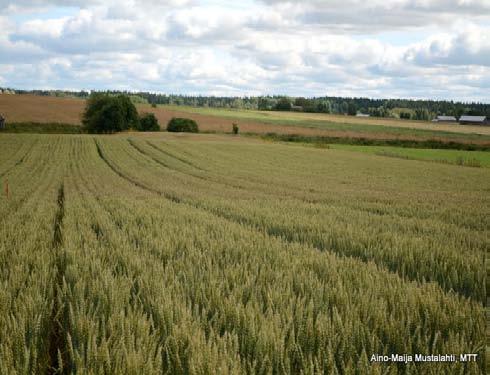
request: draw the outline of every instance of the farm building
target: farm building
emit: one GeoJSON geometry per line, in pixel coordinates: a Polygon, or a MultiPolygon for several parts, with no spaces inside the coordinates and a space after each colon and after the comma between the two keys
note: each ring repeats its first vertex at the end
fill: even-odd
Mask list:
{"type": "Polygon", "coordinates": [[[432,121],[437,122],[452,122],[456,123],[457,121],[456,117],[452,116],[439,115],[432,121]]]}
{"type": "Polygon", "coordinates": [[[358,113],[357,112],[356,117],[371,117],[369,116],[371,115],[362,113],[358,113]]]}
{"type": "Polygon", "coordinates": [[[0,113],[0,130],[5,128],[5,119],[0,113]]]}
{"type": "Polygon", "coordinates": [[[490,125],[490,123],[486,117],[487,116],[467,116],[465,115],[460,117],[459,122],[460,124],[465,125],[490,125]]]}
{"type": "Polygon", "coordinates": [[[301,112],[303,112],[303,108],[302,106],[292,105],[291,108],[292,111],[301,112]]]}

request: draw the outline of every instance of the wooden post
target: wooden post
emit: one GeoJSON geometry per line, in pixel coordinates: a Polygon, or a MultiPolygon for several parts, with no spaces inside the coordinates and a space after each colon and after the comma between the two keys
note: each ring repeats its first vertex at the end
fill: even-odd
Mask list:
{"type": "Polygon", "coordinates": [[[8,181],[6,178],[5,183],[5,193],[8,200],[9,198],[9,188],[8,181]]]}

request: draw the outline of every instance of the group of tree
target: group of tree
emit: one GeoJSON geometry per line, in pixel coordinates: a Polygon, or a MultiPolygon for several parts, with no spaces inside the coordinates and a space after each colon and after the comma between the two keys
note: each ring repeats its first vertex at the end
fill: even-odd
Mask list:
{"type": "MultiPolygon", "coordinates": [[[[100,93],[94,93],[88,99],[82,121],[85,131],[91,133],[108,134],[127,130],[144,131],[160,131],[160,127],[156,116],[152,113],[145,113],[139,116],[135,105],[129,96],[123,94],[115,95],[111,95],[100,93]]],[[[172,118],[167,125],[167,130],[171,132],[191,132],[196,133],[199,131],[197,123],[193,119],[179,118],[172,118]]]]}
{"type": "MultiPolygon", "coordinates": [[[[354,115],[360,112],[379,117],[395,117],[425,120],[433,118],[439,115],[451,115],[457,117],[464,115],[482,115],[490,117],[490,103],[469,103],[449,101],[399,99],[378,99],[334,97],[330,96],[309,98],[301,97],[275,96],[247,97],[225,97],[209,96],[175,95],[145,92],[113,91],[105,91],[97,93],[116,97],[122,94],[128,97],[134,104],[167,105],[222,108],[290,111],[292,110],[310,112],[354,115]]],[[[22,94],[27,93],[39,95],[60,96],[67,96],[83,98],[88,98],[92,96],[88,91],[38,90],[31,91],[7,89],[11,92],[22,94]]]]}
{"type": "Polygon", "coordinates": [[[145,113],[139,116],[136,108],[129,96],[122,94],[115,96],[99,93],[94,93],[88,99],[82,121],[85,130],[89,133],[111,133],[123,131],[131,129],[138,131],[159,131],[160,127],[157,119],[153,113],[145,113]]]}

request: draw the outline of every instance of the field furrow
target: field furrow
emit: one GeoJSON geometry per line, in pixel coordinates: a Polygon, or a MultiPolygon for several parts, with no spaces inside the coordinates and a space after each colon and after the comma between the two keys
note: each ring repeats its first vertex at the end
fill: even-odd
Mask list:
{"type": "MultiPolygon", "coordinates": [[[[6,318],[0,321],[0,361],[2,373],[41,373],[49,369],[49,359],[48,350],[50,342],[51,312],[54,301],[53,288],[55,273],[52,267],[55,257],[52,251],[53,224],[56,220],[56,186],[62,175],[63,163],[48,163],[56,158],[57,153],[67,152],[68,142],[54,142],[50,139],[51,147],[44,149],[49,145],[42,140],[36,143],[31,156],[9,174],[9,182],[13,193],[8,199],[3,195],[1,208],[2,222],[0,227],[1,299],[0,297],[1,315],[6,318]]],[[[19,145],[32,143],[32,138],[18,139],[19,145]]]]}

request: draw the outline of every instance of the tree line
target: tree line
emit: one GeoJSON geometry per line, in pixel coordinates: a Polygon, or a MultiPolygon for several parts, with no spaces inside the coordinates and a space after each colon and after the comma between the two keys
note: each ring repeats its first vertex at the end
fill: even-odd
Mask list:
{"type": "MultiPolygon", "coordinates": [[[[384,99],[356,98],[350,98],[330,96],[307,98],[303,97],[290,97],[286,96],[234,97],[180,95],[145,92],[135,92],[108,90],[100,93],[116,96],[122,94],[129,96],[132,102],[136,104],[169,105],[182,105],[198,107],[262,110],[293,111],[354,115],[362,113],[377,117],[389,117],[420,120],[429,120],[439,115],[449,115],[457,117],[464,115],[482,115],[490,117],[490,103],[462,102],[441,100],[384,99]]],[[[87,91],[39,90],[24,90],[0,89],[19,94],[32,94],[46,96],[88,98],[91,93],[87,91]]]]}

